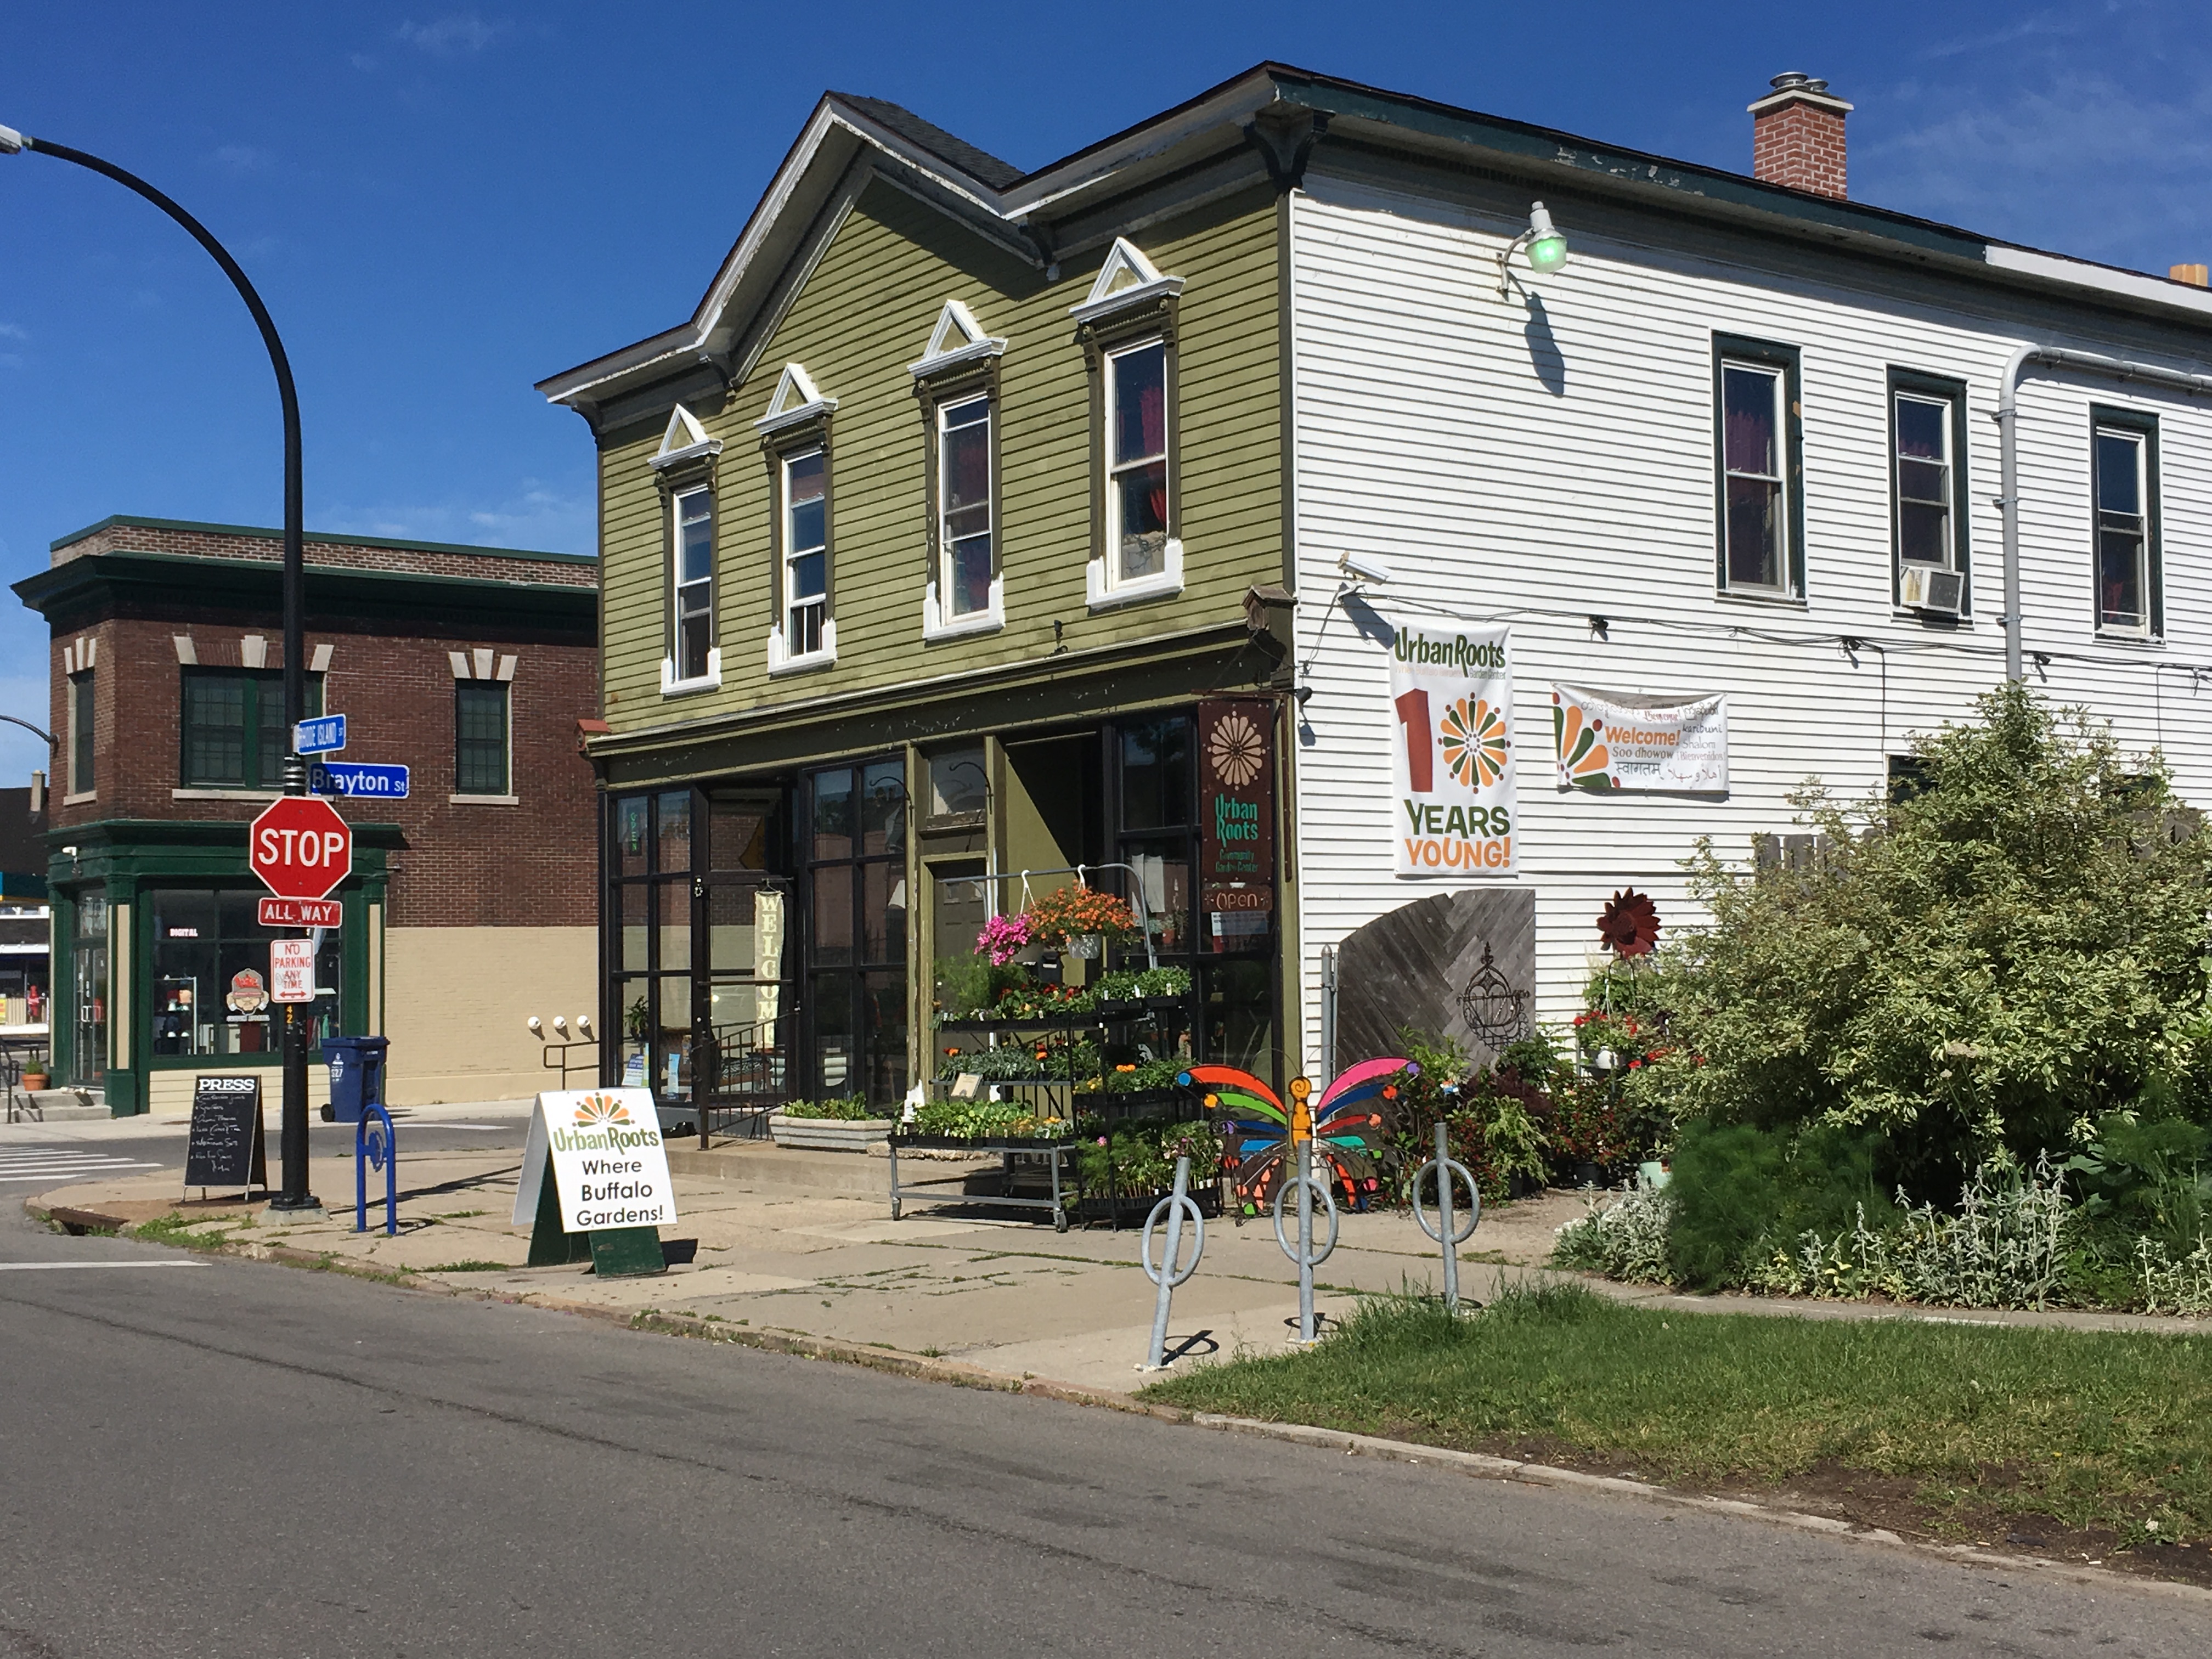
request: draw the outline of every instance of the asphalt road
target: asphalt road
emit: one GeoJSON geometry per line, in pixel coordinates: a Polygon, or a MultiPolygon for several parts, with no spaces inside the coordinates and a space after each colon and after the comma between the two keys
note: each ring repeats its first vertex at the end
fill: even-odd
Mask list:
{"type": "Polygon", "coordinates": [[[1641,1655],[2203,1655],[2212,1608],[2148,1590],[2090,1589],[1626,1500],[1484,1481],[1034,1400],[962,1389],[260,1264],[191,1260],[130,1241],[45,1234],[0,1200],[0,1655],[13,1659],[422,1656],[1012,1656],[1561,1655],[1601,1648],[1641,1655]]]}

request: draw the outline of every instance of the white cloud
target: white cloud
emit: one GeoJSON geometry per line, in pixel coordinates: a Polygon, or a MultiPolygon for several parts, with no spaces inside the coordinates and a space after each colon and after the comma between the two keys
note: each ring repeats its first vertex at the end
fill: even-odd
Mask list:
{"type": "Polygon", "coordinates": [[[534,480],[523,480],[507,498],[491,501],[415,504],[382,503],[318,512],[316,528],[340,533],[564,552],[596,551],[596,515],[592,498],[552,489],[534,480]]]}
{"type": "Polygon", "coordinates": [[[480,52],[511,29],[507,22],[489,22],[473,9],[450,15],[427,23],[403,22],[397,33],[398,39],[434,56],[450,58],[480,52]]]}
{"type": "Polygon", "coordinates": [[[234,173],[241,175],[264,171],[271,166],[274,159],[268,151],[245,144],[227,144],[213,151],[212,161],[234,173]]]}
{"type": "Polygon", "coordinates": [[[2162,99],[2096,73],[2059,70],[2000,95],[1913,85],[1898,89],[1899,112],[1942,102],[1944,112],[1894,137],[1856,146],[1852,158],[1855,196],[2011,240],[2158,271],[2212,240],[2212,212],[2201,182],[2212,166],[2212,84],[2201,82],[2182,95],[2162,99]]]}
{"type": "Polygon", "coordinates": [[[27,342],[29,337],[27,331],[19,325],[9,323],[0,322],[0,338],[7,338],[27,342]]]}

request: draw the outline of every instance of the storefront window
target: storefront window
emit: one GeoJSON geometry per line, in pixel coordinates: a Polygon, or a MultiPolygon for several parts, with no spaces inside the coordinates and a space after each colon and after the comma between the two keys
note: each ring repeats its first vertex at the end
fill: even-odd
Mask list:
{"type": "MultiPolygon", "coordinates": [[[[281,1013],[269,1000],[269,944],[275,935],[257,923],[258,889],[156,889],[146,895],[154,933],[149,995],[152,1018],[151,1052],[156,1057],[204,1057],[274,1053],[281,1047],[281,1013]]],[[[326,934],[316,963],[318,997],[307,1009],[310,1046],[339,1030],[343,939],[334,929],[326,934]]]]}

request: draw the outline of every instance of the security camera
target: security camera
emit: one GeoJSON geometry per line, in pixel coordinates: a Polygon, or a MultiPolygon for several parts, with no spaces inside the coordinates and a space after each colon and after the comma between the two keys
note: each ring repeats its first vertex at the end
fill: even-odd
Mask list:
{"type": "Polygon", "coordinates": [[[1340,569],[1348,576],[1376,583],[1387,583],[1394,579],[1395,573],[1389,566],[1370,556],[1347,551],[1340,556],[1340,569]]]}
{"type": "Polygon", "coordinates": [[[527,1028],[534,1036],[543,1037],[543,1027],[540,1018],[533,1015],[527,1018],[526,1022],[527,1028]]]}

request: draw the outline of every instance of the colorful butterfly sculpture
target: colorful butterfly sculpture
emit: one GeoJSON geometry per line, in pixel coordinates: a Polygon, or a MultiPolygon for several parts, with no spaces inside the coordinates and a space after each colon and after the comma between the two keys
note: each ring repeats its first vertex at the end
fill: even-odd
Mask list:
{"type": "Polygon", "coordinates": [[[1290,1108],[1261,1079],[1237,1068],[1210,1065],[1194,1066],[1178,1079],[1184,1086],[1204,1089],[1207,1110],[1219,1115],[1237,1203],[1245,1214],[1258,1214],[1272,1205],[1277,1188],[1295,1171],[1294,1139],[1310,1133],[1317,1176],[1332,1185],[1348,1207],[1364,1209],[1379,1187],[1374,1164],[1383,1121],[1374,1102],[1395,1099],[1397,1075],[1419,1075],[1419,1066],[1402,1058],[1362,1061],[1336,1077],[1317,1101],[1307,1105],[1311,1085],[1303,1077],[1292,1080],[1290,1108]]]}

